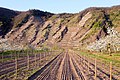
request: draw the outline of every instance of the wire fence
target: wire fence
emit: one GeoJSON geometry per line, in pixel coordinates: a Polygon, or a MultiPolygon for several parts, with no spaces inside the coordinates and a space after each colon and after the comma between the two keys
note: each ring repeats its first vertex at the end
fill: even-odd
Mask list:
{"type": "MultiPolygon", "coordinates": [[[[95,57],[91,57],[87,55],[82,55],[79,53],[77,54],[79,58],[78,62],[80,63],[80,67],[81,66],[84,68],[85,72],[84,73],[86,74],[87,78],[87,80],[120,80],[120,68],[118,65],[118,67],[113,64],[113,61],[106,61],[106,62],[99,58],[95,57]]],[[[119,62],[118,64],[119,66],[120,65],[119,62]]]]}
{"type": "Polygon", "coordinates": [[[17,52],[17,51],[13,53],[14,52],[12,52],[6,55],[3,53],[0,54],[0,80],[8,80],[19,79],[21,80],[26,79],[31,75],[38,70],[48,62],[54,58],[57,54],[59,54],[58,50],[56,53],[56,51],[42,52],[25,51],[23,51],[17,52]]]}

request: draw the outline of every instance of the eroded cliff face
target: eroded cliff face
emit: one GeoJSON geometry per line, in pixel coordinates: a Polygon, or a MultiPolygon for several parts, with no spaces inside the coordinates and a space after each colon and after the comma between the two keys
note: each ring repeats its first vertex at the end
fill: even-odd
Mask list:
{"type": "MultiPolygon", "coordinates": [[[[24,12],[17,12],[16,15],[12,16],[12,20],[11,22],[12,24],[11,29],[10,29],[4,34],[5,38],[6,39],[17,44],[18,43],[21,45],[25,46],[28,44],[30,44],[34,46],[35,47],[41,47],[41,45],[46,44],[49,46],[53,46],[56,45],[64,47],[65,46],[73,47],[74,46],[85,46],[108,35],[107,32],[107,28],[110,27],[116,27],[114,28],[118,30],[119,33],[120,15],[120,6],[113,6],[115,7],[107,8],[94,8],[96,7],[85,9],[85,10],[78,13],[72,14],[65,13],[61,14],[54,14],[37,10],[31,10],[24,12]]],[[[3,21],[0,21],[1,22],[3,23],[3,21]]],[[[4,27],[6,27],[5,25],[4,27]]],[[[1,30],[3,30],[2,28],[1,30]]],[[[1,36],[3,36],[2,34],[1,36]]]]}

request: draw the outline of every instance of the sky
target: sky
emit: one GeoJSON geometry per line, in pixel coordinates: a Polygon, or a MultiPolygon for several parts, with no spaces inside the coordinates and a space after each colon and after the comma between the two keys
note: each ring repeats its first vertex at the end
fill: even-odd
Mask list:
{"type": "Polygon", "coordinates": [[[0,7],[8,8],[11,9],[21,11],[25,11],[31,9],[38,9],[44,11],[46,11],[54,13],[77,13],[89,7],[108,7],[116,5],[120,5],[120,0],[0,0],[0,7]]]}

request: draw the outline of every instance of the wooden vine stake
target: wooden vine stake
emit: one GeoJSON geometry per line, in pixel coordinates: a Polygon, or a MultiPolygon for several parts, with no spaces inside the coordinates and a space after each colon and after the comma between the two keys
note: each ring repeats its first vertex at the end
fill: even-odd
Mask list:
{"type": "Polygon", "coordinates": [[[47,64],[47,57],[46,59],[47,55],[47,51],[45,54],[45,59],[47,64]]]}
{"type": "Polygon", "coordinates": [[[110,62],[110,80],[112,80],[112,62],[110,62]]]}
{"type": "Polygon", "coordinates": [[[16,73],[16,77],[14,78],[17,78],[17,56],[15,52],[15,65],[16,73]]]}
{"type": "Polygon", "coordinates": [[[3,64],[3,59],[4,57],[2,52],[2,54],[2,62],[3,64]]]}
{"type": "Polygon", "coordinates": [[[20,55],[19,54],[19,51],[17,57],[18,55],[18,60],[20,55]]]}
{"type": "Polygon", "coordinates": [[[44,57],[46,57],[46,51],[44,54],[44,57]]]}
{"type": "Polygon", "coordinates": [[[41,56],[39,52],[39,68],[40,66],[41,60],[41,56]]]}
{"type": "Polygon", "coordinates": [[[86,65],[85,61],[86,59],[84,54],[84,64],[85,68],[86,66],[85,63],[86,65]]]}
{"type": "Polygon", "coordinates": [[[11,54],[11,60],[12,58],[12,52],[11,54]]]}
{"type": "Polygon", "coordinates": [[[29,59],[29,55],[27,50],[27,70],[29,70],[29,61],[30,63],[29,59]]]}
{"type": "Polygon", "coordinates": [[[37,63],[36,54],[35,52],[35,67],[37,67],[37,63]]]}
{"type": "Polygon", "coordinates": [[[81,60],[81,66],[83,62],[82,56],[80,56],[81,60]]]}
{"type": "Polygon", "coordinates": [[[96,57],[95,60],[95,80],[97,80],[97,68],[96,57]]]}
{"type": "Polygon", "coordinates": [[[42,54],[40,52],[40,65],[41,63],[41,58],[42,54]]]}
{"type": "Polygon", "coordinates": [[[49,54],[50,56],[50,51],[49,54]]]}
{"type": "Polygon", "coordinates": [[[88,60],[88,74],[90,74],[90,73],[89,70],[90,72],[89,68],[90,64],[89,63],[89,58],[88,60]]]}

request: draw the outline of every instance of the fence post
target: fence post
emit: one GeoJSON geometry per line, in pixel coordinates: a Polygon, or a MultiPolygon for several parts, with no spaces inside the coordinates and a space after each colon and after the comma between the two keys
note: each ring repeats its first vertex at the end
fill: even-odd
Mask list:
{"type": "Polygon", "coordinates": [[[39,52],[39,68],[40,66],[41,60],[41,56],[39,52]]]}
{"type": "Polygon", "coordinates": [[[28,66],[27,67],[29,71],[29,55],[27,50],[27,62],[28,66]]]}
{"type": "Polygon", "coordinates": [[[83,63],[85,67],[85,56],[84,54],[84,58],[83,61],[84,63],[83,63]]]}
{"type": "Polygon", "coordinates": [[[15,52],[15,65],[16,73],[16,77],[14,78],[17,78],[17,56],[15,52]]]}
{"type": "Polygon", "coordinates": [[[35,55],[35,67],[37,67],[36,55],[36,52],[35,55]]]}
{"type": "Polygon", "coordinates": [[[46,53],[44,53],[44,59],[46,57],[46,53]]]}
{"type": "Polygon", "coordinates": [[[112,62],[110,62],[110,80],[112,80],[112,62]]]}
{"type": "Polygon", "coordinates": [[[40,52],[40,64],[41,62],[42,54],[40,52]]]}
{"type": "Polygon", "coordinates": [[[96,57],[95,60],[95,80],[97,80],[97,68],[96,57]]]}
{"type": "Polygon", "coordinates": [[[3,53],[2,51],[2,64],[3,62],[3,57],[4,59],[3,53]]]}
{"type": "Polygon", "coordinates": [[[80,55],[81,61],[81,66],[83,64],[83,60],[82,55],[80,55]]]}
{"type": "Polygon", "coordinates": [[[89,58],[88,61],[88,74],[90,74],[89,69],[90,64],[89,63],[89,58]]]}
{"type": "Polygon", "coordinates": [[[49,51],[48,54],[49,57],[51,51],[49,51]]]}
{"type": "Polygon", "coordinates": [[[19,60],[19,52],[20,54],[19,50],[17,54],[18,58],[19,60]]]}
{"type": "Polygon", "coordinates": [[[12,52],[11,54],[11,60],[12,58],[12,52]]]}

